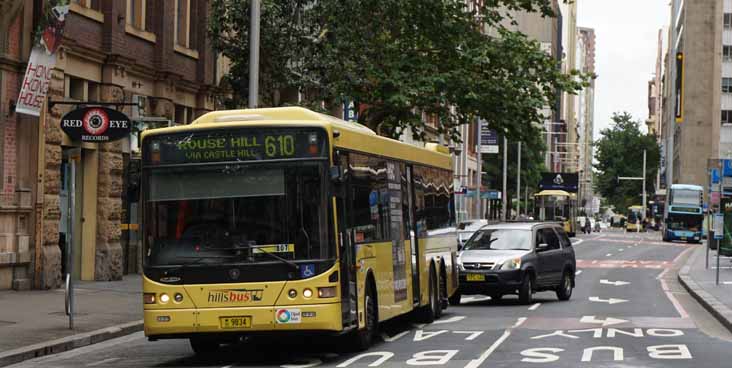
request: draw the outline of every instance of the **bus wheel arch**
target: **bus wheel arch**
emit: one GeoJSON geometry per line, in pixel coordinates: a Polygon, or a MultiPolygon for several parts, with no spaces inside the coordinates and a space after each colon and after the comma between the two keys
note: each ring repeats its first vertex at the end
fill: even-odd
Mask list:
{"type": "Polygon", "coordinates": [[[378,294],[372,270],[368,269],[364,285],[364,304],[363,308],[364,318],[364,328],[360,328],[353,332],[352,339],[354,341],[352,345],[357,351],[362,351],[368,349],[371,345],[374,339],[377,334],[379,321],[378,316],[378,294]]]}

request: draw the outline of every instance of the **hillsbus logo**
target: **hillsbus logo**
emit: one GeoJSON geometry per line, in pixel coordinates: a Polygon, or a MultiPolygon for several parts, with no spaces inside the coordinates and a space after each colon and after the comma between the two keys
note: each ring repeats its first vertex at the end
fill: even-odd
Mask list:
{"type": "Polygon", "coordinates": [[[237,289],[231,290],[213,290],[209,291],[208,298],[208,303],[225,303],[248,302],[257,302],[262,300],[263,290],[237,289]]]}

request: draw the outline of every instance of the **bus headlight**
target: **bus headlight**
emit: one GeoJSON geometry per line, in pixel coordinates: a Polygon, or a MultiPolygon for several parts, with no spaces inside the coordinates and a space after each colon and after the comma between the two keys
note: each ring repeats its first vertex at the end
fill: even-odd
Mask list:
{"type": "Polygon", "coordinates": [[[296,298],[297,296],[297,291],[293,289],[290,289],[288,292],[288,297],[292,299],[296,298]]]}
{"type": "Polygon", "coordinates": [[[521,258],[513,258],[515,259],[510,259],[506,261],[502,264],[500,269],[503,270],[513,270],[520,269],[521,267],[521,258]]]}
{"type": "Polygon", "coordinates": [[[313,293],[311,289],[304,289],[303,292],[303,296],[306,298],[311,298],[313,295],[313,293]]]}
{"type": "Polygon", "coordinates": [[[174,301],[178,303],[182,302],[183,298],[183,295],[180,293],[176,293],[174,296],[174,301]]]}
{"type": "Polygon", "coordinates": [[[335,297],[336,295],[336,288],[335,286],[332,286],[328,287],[319,287],[318,290],[318,297],[321,298],[328,298],[335,297]]]}
{"type": "Polygon", "coordinates": [[[166,294],[165,293],[161,294],[159,299],[162,304],[168,303],[170,301],[170,297],[166,294]]]}

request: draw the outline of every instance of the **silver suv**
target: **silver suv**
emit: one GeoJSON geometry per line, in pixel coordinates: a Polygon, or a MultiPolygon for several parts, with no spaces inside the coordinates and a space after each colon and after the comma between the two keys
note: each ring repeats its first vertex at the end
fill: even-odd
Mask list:
{"type": "Polygon", "coordinates": [[[575,277],[576,263],[574,250],[568,236],[560,224],[543,222],[505,223],[482,226],[462,247],[457,259],[459,270],[459,289],[449,300],[452,305],[458,305],[462,294],[481,294],[488,295],[496,301],[506,294],[518,294],[520,302],[527,304],[531,303],[534,292],[550,290],[555,291],[559,300],[569,300],[575,285],[575,277]]]}

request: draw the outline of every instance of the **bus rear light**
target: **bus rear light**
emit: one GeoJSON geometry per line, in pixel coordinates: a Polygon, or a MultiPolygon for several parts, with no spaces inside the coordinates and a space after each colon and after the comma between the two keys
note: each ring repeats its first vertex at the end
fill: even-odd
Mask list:
{"type": "Polygon", "coordinates": [[[318,297],[321,298],[331,298],[336,296],[336,288],[335,286],[331,286],[329,287],[322,287],[318,288],[318,297]]]}
{"type": "Polygon", "coordinates": [[[156,301],[155,294],[153,293],[144,293],[143,296],[143,300],[144,304],[155,304],[155,299],[156,301]]]}

